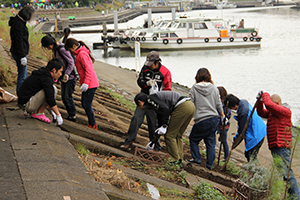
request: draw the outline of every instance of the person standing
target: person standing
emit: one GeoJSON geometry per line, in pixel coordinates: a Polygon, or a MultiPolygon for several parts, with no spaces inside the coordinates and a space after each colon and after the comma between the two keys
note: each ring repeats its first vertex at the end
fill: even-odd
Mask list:
{"type": "Polygon", "coordinates": [[[69,36],[70,36],[71,32],[70,28],[66,27],[68,28],[65,28],[63,32],[64,32],[64,37],[62,37],[59,41],[60,43],[64,43],[65,45],[65,43],[69,36]]]}
{"type": "Polygon", "coordinates": [[[26,25],[26,22],[30,21],[34,13],[34,9],[31,6],[27,5],[21,9],[15,17],[10,17],[9,24],[10,28],[11,27],[10,31],[11,45],[10,51],[14,60],[16,61],[16,63],[18,70],[17,86],[16,88],[17,94],[18,92],[20,87],[23,82],[27,77],[27,56],[29,52],[29,42],[28,40],[29,36],[28,29],[26,25]]]}
{"type": "MultiPolygon", "coordinates": [[[[169,91],[159,91],[155,93],[148,96],[148,95],[142,92],[136,95],[135,102],[139,109],[144,110],[153,110],[157,113],[158,125],[159,128],[155,131],[158,135],[164,135],[166,144],[167,150],[171,158],[171,162],[181,165],[183,157],[183,144],[182,137],[187,127],[193,116],[195,111],[195,107],[188,97],[177,92],[169,91]]],[[[151,141],[147,146],[148,150],[155,148],[155,143],[151,148],[151,141]]]]}
{"type": "Polygon", "coordinates": [[[79,81],[81,86],[80,88],[82,91],[81,103],[88,117],[88,127],[98,130],[98,125],[96,124],[94,112],[92,108],[92,103],[97,87],[99,87],[99,82],[93,66],[93,63],[95,60],[90,53],[89,49],[85,43],[81,41],[77,41],[76,39],[72,38],[68,38],[65,44],[65,49],[69,50],[75,57],[76,55],[75,61],[75,65],[77,69],[80,78],[79,81]]]}
{"type": "Polygon", "coordinates": [[[224,100],[227,95],[227,91],[226,90],[223,86],[220,86],[216,88],[218,88],[221,99],[222,104],[223,108],[224,114],[226,114],[226,119],[228,119],[228,123],[224,125],[225,131],[224,129],[223,141],[222,138],[223,128],[223,124],[221,119],[221,115],[219,112],[219,116],[218,119],[219,123],[217,129],[217,134],[219,134],[219,141],[221,141],[222,140],[224,155],[224,161],[228,158],[229,154],[229,149],[227,141],[227,134],[230,124],[229,120],[231,116],[231,111],[228,107],[226,112],[226,105],[224,105],[224,100]]]}
{"type": "MultiPolygon", "coordinates": [[[[152,87],[156,87],[160,91],[164,90],[167,91],[171,91],[172,85],[172,80],[170,71],[163,65],[161,63],[161,59],[157,51],[151,51],[147,56],[143,67],[139,75],[137,82],[142,92],[148,95],[150,94],[150,90],[152,90],[152,87]]],[[[126,149],[130,149],[132,143],[135,139],[137,135],[138,130],[144,120],[145,115],[146,115],[148,127],[149,137],[151,141],[154,139],[154,133],[156,126],[156,113],[152,110],[147,110],[149,111],[142,110],[137,106],[133,117],[132,117],[125,141],[121,148],[126,149]]],[[[158,140],[155,144],[155,150],[159,151],[161,148],[158,140]]]]}
{"type": "MultiPolygon", "coordinates": [[[[245,158],[246,156],[248,162],[254,161],[257,160],[257,155],[263,143],[265,137],[267,133],[266,130],[266,126],[262,119],[259,117],[256,111],[254,111],[254,112],[245,133],[245,158]]],[[[238,131],[234,137],[234,140],[241,134],[246,123],[251,113],[253,108],[252,107],[247,100],[241,99],[241,100],[235,96],[231,94],[228,94],[224,101],[225,106],[226,105],[228,101],[228,107],[233,110],[236,110],[237,114],[238,115],[233,117],[238,121],[238,131]]]]}
{"type": "MultiPolygon", "coordinates": [[[[263,90],[258,92],[257,98],[261,96],[261,101],[259,101],[257,108],[258,115],[264,118],[267,118],[267,133],[268,145],[274,160],[276,157],[281,159],[281,163],[275,163],[276,167],[277,167],[279,172],[281,172],[285,181],[287,180],[289,167],[291,162],[291,150],[293,145],[292,140],[292,126],[291,119],[292,113],[290,109],[288,104],[282,104],[282,101],[279,95],[273,94],[272,96],[268,93],[263,90]]],[[[299,187],[298,183],[292,169],[290,169],[288,181],[290,185],[288,192],[290,196],[293,200],[299,200],[300,196],[299,187]]]]}
{"type": "Polygon", "coordinates": [[[58,80],[58,79],[62,74],[63,68],[63,64],[60,58],[54,58],[48,62],[47,67],[42,67],[37,70],[33,71],[31,75],[23,82],[19,90],[18,95],[18,105],[24,110],[26,114],[29,113],[31,117],[47,123],[51,123],[51,120],[45,116],[44,111],[48,106],[55,115],[58,125],[62,125],[63,120],[56,104],[55,98],[57,93],[57,88],[52,84],[58,80]]]}
{"type": "Polygon", "coordinates": [[[65,49],[64,44],[57,42],[55,38],[50,35],[47,35],[42,38],[41,43],[43,47],[49,49],[47,50],[52,50],[54,56],[62,59],[64,64],[63,73],[62,77],[60,78],[61,84],[61,96],[64,104],[68,113],[67,119],[71,121],[76,122],[76,109],[74,101],[72,96],[74,91],[75,91],[76,80],[76,76],[77,72],[74,66],[74,60],[70,52],[65,49]]]}
{"type": "Polygon", "coordinates": [[[218,89],[213,83],[210,72],[205,68],[200,68],[197,72],[195,79],[197,83],[193,85],[189,94],[191,100],[194,104],[196,109],[194,116],[194,120],[195,122],[189,136],[190,148],[192,159],[188,160],[187,161],[193,164],[200,165],[201,163],[201,155],[199,149],[199,142],[203,139],[205,143],[206,147],[206,158],[207,156],[206,168],[210,170],[212,169],[215,158],[215,153],[216,137],[215,135],[218,124],[218,111],[221,115],[222,122],[225,121],[225,116],[223,110],[221,101],[218,89]]]}

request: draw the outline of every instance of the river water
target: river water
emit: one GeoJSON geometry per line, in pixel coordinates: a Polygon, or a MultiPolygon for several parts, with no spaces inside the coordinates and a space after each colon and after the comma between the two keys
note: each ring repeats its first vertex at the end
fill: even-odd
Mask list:
{"type": "MultiPolygon", "coordinates": [[[[221,17],[225,19],[230,19],[237,22],[241,19],[245,19],[245,27],[252,27],[254,26],[259,28],[259,35],[263,38],[261,48],[250,48],[211,50],[177,51],[164,51],[160,52],[162,63],[171,71],[172,75],[173,81],[181,84],[190,87],[195,83],[195,74],[200,67],[207,67],[211,73],[212,78],[216,86],[223,86],[227,89],[228,93],[232,93],[241,99],[246,99],[253,105],[256,100],[256,96],[259,90],[263,89],[267,91],[271,94],[275,93],[279,94],[284,102],[290,104],[293,114],[292,119],[294,125],[299,125],[300,117],[300,101],[299,97],[300,83],[300,66],[299,62],[300,48],[300,41],[299,36],[300,28],[300,10],[292,9],[289,7],[270,7],[266,8],[254,8],[219,10],[199,10],[186,12],[187,15],[196,16],[200,14],[210,18],[221,17]]],[[[136,69],[136,61],[134,55],[134,51],[128,50],[117,50],[109,49],[107,53],[102,50],[93,50],[92,54],[96,59],[113,65],[131,69],[136,69]]],[[[100,42],[102,37],[98,34],[78,34],[72,36],[87,43],[91,48],[93,42],[100,42]]],[[[147,15],[146,14],[124,24],[119,24],[119,28],[130,27],[135,27],[142,24],[147,15]]],[[[171,13],[153,14],[152,18],[164,17],[171,18],[171,13]]],[[[145,57],[149,51],[141,53],[141,66],[145,60],[145,57]]],[[[83,27],[78,29],[85,29],[100,28],[95,26],[93,27],[83,27]]]]}

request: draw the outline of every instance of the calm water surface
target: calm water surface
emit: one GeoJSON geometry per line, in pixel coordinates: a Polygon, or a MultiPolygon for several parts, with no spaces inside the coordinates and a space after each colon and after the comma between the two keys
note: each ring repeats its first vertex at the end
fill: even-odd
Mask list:
{"type": "MultiPolygon", "coordinates": [[[[163,64],[171,70],[173,81],[190,87],[195,83],[194,78],[197,70],[201,67],[207,67],[211,73],[214,83],[218,86],[224,86],[228,92],[237,96],[241,99],[246,99],[253,105],[258,91],[264,89],[272,94],[275,93],[279,94],[284,102],[288,103],[292,107],[293,115],[292,119],[295,125],[299,125],[300,113],[300,101],[299,96],[300,86],[300,66],[299,62],[300,48],[300,11],[286,7],[279,8],[249,9],[213,10],[198,10],[185,13],[193,17],[201,14],[211,18],[220,17],[237,21],[241,19],[245,19],[245,27],[259,27],[259,36],[263,37],[261,48],[250,48],[219,50],[172,51],[166,52],[160,52],[163,64]]],[[[136,69],[135,63],[134,52],[129,50],[111,50],[106,53],[101,50],[93,50],[92,53],[97,60],[125,68],[136,69]]],[[[100,40],[100,34],[80,34],[72,36],[84,41],[92,47],[92,43],[100,40]]],[[[120,24],[118,28],[129,27],[134,27],[142,24],[147,15],[143,15],[125,24],[120,24]]],[[[153,14],[152,18],[165,17],[170,18],[172,13],[166,13],[162,14],[153,14]]],[[[141,65],[142,65],[148,52],[142,52],[141,65]]],[[[98,27],[84,27],[83,29],[100,28],[98,27]]]]}

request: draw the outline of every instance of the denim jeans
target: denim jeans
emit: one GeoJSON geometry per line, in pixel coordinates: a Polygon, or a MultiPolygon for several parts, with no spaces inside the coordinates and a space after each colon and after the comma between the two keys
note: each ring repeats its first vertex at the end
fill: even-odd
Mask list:
{"type": "Polygon", "coordinates": [[[191,155],[196,161],[201,162],[201,155],[199,151],[199,143],[203,138],[206,146],[206,155],[207,159],[206,166],[210,168],[212,168],[214,160],[215,160],[215,151],[216,139],[215,134],[218,124],[218,118],[216,117],[211,117],[213,118],[206,119],[198,123],[193,125],[193,127],[189,136],[190,146],[191,155]]]}
{"type": "Polygon", "coordinates": [[[63,102],[70,117],[74,117],[76,113],[76,110],[74,101],[72,95],[75,89],[76,81],[76,79],[72,79],[74,80],[69,80],[66,82],[67,83],[61,82],[61,95],[63,102]]]}
{"type": "MultiPolygon", "coordinates": [[[[138,130],[143,122],[144,120],[145,114],[146,116],[148,126],[149,138],[152,141],[155,137],[155,132],[154,134],[156,127],[156,112],[153,110],[147,110],[147,111],[139,109],[137,106],[136,109],[134,113],[134,115],[131,120],[130,125],[128,130],[126,139],[124,143],[127,144],[131,144],[136,138],[138,130]]],[[[160,150],[161,148],[159,139],[155,144],[154,148],[157,150],[160,150]]]]}
{"type": "MultiPolygon", "coordinates": [[[[224,155],[224,159],[227,159],[229,155],[229,149],[227,141],[227,136],[228,128],[224,130],[223,141],[222,140],[224,155]]],[[[220,138],[222,138],[222,134],[223,132],[219,126],[217,128],[217,133],[218,133],[220,138]]]]}
{"type": "MultiPolygon", "coordinates": [[[[290,167],[291,157],[291,150],[286,148],[273,148],[272,147],[271,152],[274,160],[274,157],[279,157],[283,160],[282,161],[281,163],[276,163],[276,167],[278,168],[278,171],[282,173],[284,181],[285,180],[287,180],[289,165],[290,167]]],[[[300,199],[300,195],[298,183],[292,169],[290,169],[289,177],[288,181],[290,185],[288,192],[290,196],[294,200],[298,200],[300,199]]]]}
{"type": "Polygon", "coordinates": [[[81,101],[82,106],[84,109],[87,115],[88,119],[88,124],[92,126],[94,126],[96,122],[95,121],[94,110],[93,112],[92,106],[92,102],[97,88],[90,88],[92,89],[88,89],[86,92],[82,92],[82,96],[81,101]]]}
{"type": "Polygon", "coordinates": [[[18,94],[18,92],[21,85],[27,77],[27,66],[25,66],[21,65],[21,57],[14,55],[12,55],[13,59],[17,62],[16,63],[18,70],[17,85],[17,86],[16,90],[18,94]]]}

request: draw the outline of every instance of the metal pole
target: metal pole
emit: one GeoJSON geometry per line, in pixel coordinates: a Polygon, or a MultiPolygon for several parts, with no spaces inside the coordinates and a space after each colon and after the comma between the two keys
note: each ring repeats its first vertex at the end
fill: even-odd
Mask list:
{"type": "Polygon", "coordinates": [[[152,10],[150,9],[148,9],[148,28],[151,28],[152,24],[152,10]]]}
{"type": "Polygon", "coordinates": [[[118,15],[117,11],[114,11],[114,27],[115,33],[118,33],[118,15]]]}
{"type": "Polygon", "coordinates": [[[172,21],[176,20],[175,19],[175,8],[172,8],[172,21]]]}

